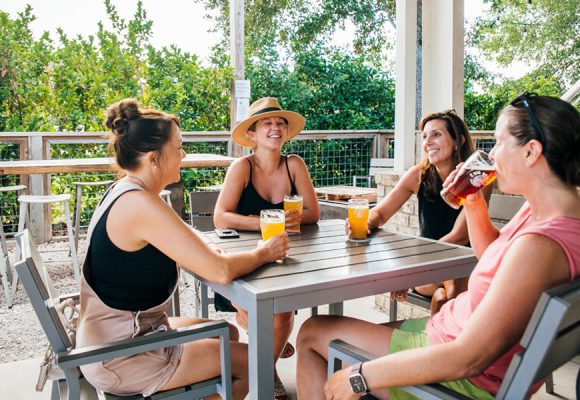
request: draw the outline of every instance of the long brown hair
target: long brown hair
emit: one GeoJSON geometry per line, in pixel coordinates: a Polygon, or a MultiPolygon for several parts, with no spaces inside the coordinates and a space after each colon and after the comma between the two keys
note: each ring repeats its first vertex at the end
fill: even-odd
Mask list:
{"type": "MultiPolygon", "coordinates": [[[[463,120],[456,114],[455,109],[438,112],[429,113],[422,118],[419,124],[419,130],[422,132],[425,126],[429,121],[436,120],[441,120],[445,122],[447,131],[456,142],[457,146],[453,148],[452,157],[453,167],[467,159],[474,151],[474,144],[468,128],[463,120]]],[[[430,163],[426,155],[420,165],[421,173],[421,180],[424,184],[424,193],[427,199],[433,199],[439,195],[437,188],[437,180],[438,176],[435,166],[430,163]]]]}

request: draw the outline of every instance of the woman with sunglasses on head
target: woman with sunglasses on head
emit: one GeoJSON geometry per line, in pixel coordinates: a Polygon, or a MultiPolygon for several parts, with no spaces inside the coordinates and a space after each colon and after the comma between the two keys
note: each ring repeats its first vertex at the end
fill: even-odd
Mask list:
{"type": "MultiPolygon", "coordinates": [[[[495,161],[498,186],[502,192],[524,196],[526,202],[510,222],[500,232],[491,224],[483,194],[479,192],[469,195],[464,205],[471,243],[479,260],[469,279],[468,290],[446,303],[437,314],[427,318],[379,325],[351,318],[318,316],[305,322],[298,337],[298,395],[304,399],[358,399],[348,378],[358,370],[371,394],[384,398],[407,398],[396,387],[438,382],[471,398],[490,399],[497,393],[513,357],[520,349],[519,342],[542,292],[569,281],[577,280],[580,275],[580,194],[577,188],[580,184],[580,114],[571,104],[556,98],[523,94],[500,112],[495,131],[496,144],[489,156],[495,161]],[[326,380],[326,362],[328,343],[335,338],[342,339],[378,357],[359,368],[347,367],[326,380]]],[[[455,172],[445,182],[445,186],[451,182],[455,172]]],[[[537,381],[534,390],[542,385],[537,381]]]]}
{"type": "MultiPolygon", "coordinates": [[[[253,154],[235,160],[227,171],[223,187],[216,204],[214,214],[214,225],[218,227],[256,231],[260,231],[260,211],[267,209],[284,209],[284,195],[300,195],[303,199],[303,210],[301,215],[297,210],[286,211],[285,224],[287,231],[305,224],[317,223],[320,213],[317,197],[306,165],[300,157],[295,155],[282,155],[283,145],[301,132],[305,125],[305,119],[298,113],[282,109],[276,98],[266,97],[256,101],[249,107],[247,118],[237,124],[232,131],[232,139],[241,146],[253,148],[253,154]]],[[[275,360],[292,356],[295,350],[288,340],[294,324],[294,312],[274,314],[274,348],[275,360]]],[[[217,293],[214,302],[217,310],[237,312],[236,317],[238,324],[247,330],[248,322],[246,311],[232,304],[217,293]]],[[[276,371],[274,381],[276,400],[287,400],[286,391],[276,371]]]]}
{"type": "MultiPolygon", "coordinates": [[[[425,157],[421,164],[411,167],[400,179],[391,192],[375,207],[370,211],[368,227],[369,231],[384,225],[405,203],[413,194],[417,195],[420,236],[445,242],[466,245],[469,241],[465,213],[462,209],[453,209],[439,195],[445,180],[458,164],[466,160],[474,151],[473,141],[465,122],[452,110],[427,114],[421,119],[419,126],[422,136],[422,144],[425,157]]],[[[424,296],[432,297],[431,310],[433,314],[448,300],[455,297],[467,288],[467,278],[453,280],[416,287],[415,291],[424,296]]],[[[391,298],[406,301],[407,290],[391,293],[391,298]]],[[[487,187],[484,192],[487,202],[491,195],[491,187],[487,187]]],[[[347,218],[347,228],[350,232],[347,218]]]]}

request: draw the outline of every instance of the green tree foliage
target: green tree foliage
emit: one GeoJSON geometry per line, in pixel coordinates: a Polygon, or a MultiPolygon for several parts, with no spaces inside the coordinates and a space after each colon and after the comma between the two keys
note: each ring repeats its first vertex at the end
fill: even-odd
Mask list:
{"type": "Polygon", "coordinates": [[[11,20],[8,14],[0,11],[0,129],[6,131],[25,131],[46,130],[49,126],[47,122],[47,105],[52,103],[49,81],[47,75],[47,71],[53,51],[52,43],[46,34],[38,40],[34,40],[29,24],[35,19],[29,6],[22,11],[16,20],[11,20]]]}
{"type": "Polygon", "coordinates": [[[218,66],[204,67],[196,56],[185,53],[174,47],[158,50],[150,47],[148,59],[149,64],[147,81],[149,90],[143,96],[149,104],[155,107],[178,115],[182,124],[182,129],[199,131],[208,130],[224,130],[229,128],[229,111],[230,87],[232,76],[231,68],[218,66]]]}
{"type": "Polygon", "coordinates": [[[305,50],[296,54],[296,62],[292,70],[287,67],[273,65],[269,63],[250,64],[247,71],[247,77],[252,81],[252,94],[255,99],[266,96],[277,96],[284,107],[301,113],[307,120],[307,129],[386,129],[394,127],[394,82],[388,75],[369,65],[363,56],[352,56],[338,50],[320,47],[315,49],[305,50]]]}
{"type": "Polygon", "coordinates": [[[228,110],[231,69],[222,63],[209,67],[203,66],[198,58],[175,48],[156,50],[149,44],[152,24],[140,2],[132,20],[121,19],[110,0],[103,0],[113,30],[106,30],[101,22],[95,36],[69,38],[61,29],[55,43],[46,32],[38,41],[34,39],[29,25],[35,18],[29,5],[13,20],[4,12],[0,12],[0,131],[103,131],[103,113],[107,106],[123,98],[135,97],[145,105],[180,115],[184,129],[207,130],[227,129],[229,124],[228,110]]]}
{"type": "Polygon", "coordinates": [[[490,12],[479,20],[472,35],[472,43],[482,49],[485,55],[502,65],[506,66],[515,61],[524,61],[537,66],[535,77],[540,73],[543,77],[556,76],[568,86],[580,79],[580,11],[580,2],[576,0],[534,0],[530,2],[521,0],[488,0],[491,5],[490,12]]]}
{"type": "MultiPolygon", "coordinates": [[[[354,49],[357,54],[367,53],[367,58],[377,59],[383,52],[386,47],[392,45],[392,41],[384,34],[386,25],[394,26],[395,0],[246,0],[245,6],[246,57],[262,56],[278,46],[283,46],[293,53],[310,46],[315,47],[326,42],[336,30],[344,27],[347,22],[351,22],[355,28],[354,49]]],[[[216,29],[224,32],[224,42],[229,39],[229,0],[193,0],[203,4],[205,8],[215,10],[216,29]]]]}

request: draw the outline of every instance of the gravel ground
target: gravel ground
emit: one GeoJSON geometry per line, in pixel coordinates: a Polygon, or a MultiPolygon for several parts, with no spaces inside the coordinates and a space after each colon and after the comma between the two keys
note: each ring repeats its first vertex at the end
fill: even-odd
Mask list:
{"type": "MultiPolygon", "coordinates": [[[[2,287],[0,285],[0,364],[27,359],[41,357],[45,352],[48,342],[28,298],[21,284],[19,284],[13,307],[9,309],[6,304],[2,287]]],[[[56,290],[61,294],[73,293],[78,291],[68,253],[68,241],[53,240],[52,242],[38,246],[39,250],[55,286],[56,290]]],[[[179,285],[180,297],[181,315],[188,316],[195,316],[194,303],[195,294],[193,282],[193,277],[183,275],[179,285]]],[[[407,304],[399,304],[399,318],[415,318],[427,315],[426,311],[407,304]]],[[[210,319],[225,319],[235,324],[235,314],[215,312],[210,304],[210,319]]],[[[79,259],[83,260],[86,248],[84,238],[79,241],[79,259]]],[[[11,261],[14,259],[14,243],[8,242],[11,261]]],[[[389,316],[385,313],[385,322],[389,316]]]]}
{"type": "MultiPolygon", "coordinates": [[[[48,342],[23,287],[19,284],[13,307],[8,308],[6,303],[2,286],[0,284],[0,364],[21,360],[39,357],[43,355],[46,349],[48,342]]],[[[54,241],[49,244],[40,245],[39,250],[55,286],[56,290],[61,294],[73,293],[78,291],[67,250],[61,251],[68,248],[68,241],[54,241]]],[[[180,292],[181,314],[189,316],[195,315],[193,304],[195,295],[191,277],[185,277],[186,282],[181,278],[179,288],[180,292]]],[[[233,323],[234,314],[214,312],[210,305],[210,319],[226,319],[233,323]]],[[[84,239],[79,242],[80,259],[84,259],[85,246],[84,239]]],[[[10,260],[14,259],[13,249],[14,245],[9,243],[10,260]]]]}

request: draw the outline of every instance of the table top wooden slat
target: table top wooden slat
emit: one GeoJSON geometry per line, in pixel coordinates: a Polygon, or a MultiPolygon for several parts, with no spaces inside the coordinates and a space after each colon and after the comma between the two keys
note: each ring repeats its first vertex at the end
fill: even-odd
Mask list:
{"type": "MultiPolygon", "coordinates": [[[[453,246],[422,238],[417,238],[381,230],[372,233],[368,241],[363,243],[349,241],[344,230],[344,220],[332,220],[322,221],[317,225],[302,226],[302,235],[290,237],[290,249],[285,260],[265,265],[243,278],[244,284],[252,286],[257,290],[278,287],[292,286],[297,279],[313,283],[325,281],[327,270],[332,270],[332,280],[343,274],[351,277],[354,272],[363,275],[383,271],[387,274],[401,266],[428,264],[433,260],[441,260],[456,257],[460,260],[473,257],[472,249],[460,246],[453,246]]],[[[240,232],[240,239],[219,239],[212,233],[208,234],[212,239],[232,253],[254,249],[261,235],[256,232],[240,232]]]]}
{"type": "MultiPolygon", "coordinates": [[[[95,172],[111,172],[120,171],[113,158],[104,157],[99,158],[78,158],[66,159],[32,160],[0,161],[0,175],[35,174],[66,173],[95,172]]],[[[225,167],[230,165],[234,158],[220,155],[210,154],[187,154],[181,163],[181,168],[225,167]]]]}

